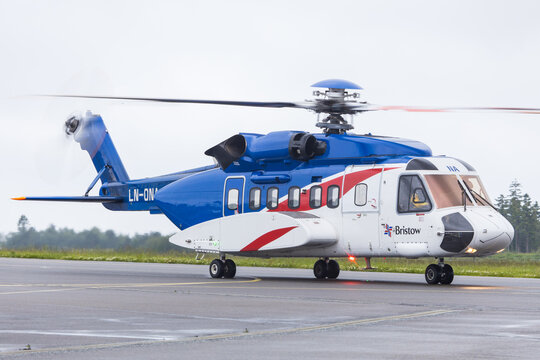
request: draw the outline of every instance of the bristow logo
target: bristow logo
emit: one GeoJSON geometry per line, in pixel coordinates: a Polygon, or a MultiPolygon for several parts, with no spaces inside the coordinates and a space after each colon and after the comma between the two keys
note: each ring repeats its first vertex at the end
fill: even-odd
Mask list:
{"type": "Polygon", "coordinates": [[[420,234],[421,230],[422,229],[417,228],[413,228],[396,226],[395,229],[395,235],[411,235],[420,234]]]}
{"type": "Polygon", "coordinates": [[[389,226],[388,224],[384,224],[385,228],[384,235],[388,235],[390,238],[392,235],[392,226],[389,226]]]}
{"type": "Polygon", "coordinates": [[[389,235],[387,236],[392,237],[392,233],[393,231],[395,235],[413,235],[420,234],[421,230],[421,229],[417,228],[413,228],[398,226],[393,227],[388,225],[389,224],[382,224],[385,230],[383,235],[389,235]]]}

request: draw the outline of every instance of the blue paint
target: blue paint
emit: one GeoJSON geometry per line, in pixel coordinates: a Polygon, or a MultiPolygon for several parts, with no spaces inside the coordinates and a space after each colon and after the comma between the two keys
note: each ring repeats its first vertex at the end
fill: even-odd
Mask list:
{"type": "MultiPolygon", "coordinates": [[[[92,115],[88,126],[78,139],[83,149],[89,152],[95,167],[98,172],[108,165],[100,177],[102,184],[98,199],[94,198],[82,201],[91,201],[102,202],[107,209],[119,211],[148,211],[153,214],[164,213],[179,229],[185,229],[191,226],[226,215],[233,215],[236,210],[228,210],[224,201],[229,188],[238,188],[240,205],[237,212],[253,212],[249,207],[249,190],[255,187],[261,188],[261,205],[265,206],[268,188],[275,187],[279,189],[279,197],[285,196],[291,186],[305,187],[312,183],[314,179],[322,179],[344,171],[348,165],[405,163],[415,157],[425,157],[433,155],[428,146],[418,141],[396,138],[349,134],[313,134],[316,140],[325,144],[325,152],[305,161],[295,160],[289,153],[290,138],[300,131],[284,131],[272,132],[266,135],[249,133],[242,134],[246,141],[246,148],[243,155],[226,168],[222,169],[213,165],[156,177],[130,180],[100,116],[92,115]],[[225,180],[232,177],[236,179],[225,180]]],[[[79,197],[55,199],[67,201],[80,201],[79,197]]]]}
{"type": "MultiPolygon", "coordinates": [[[[304,187],[312,183],[312,178],[324,178],[343,171],[350,164],[380,164],[405,163],[416,156],[431,156],[431,150],[423,143],[405,139],[348,134],[340,135],[313,134],[317,139],[326,143],[327,147],[326,152],[308,161],[298,161],[291,158],[288,152],[289,139],[297,131],[278,131],[266,135],[256,134],[241,134],[246,137],[247,147],[245,154],[236,162],[223,170],[213,165],[157,177],[119,182],[105,182],[100,190],[100,195],[122,197],[123,202],[112,202],[103,204],[107,209],[125,211],[149,211],[153,213],[163,213],[177,226],[183,229],[222,216],[224,211],[224,189],[226,177],[241,176],[247,179],[244,192],[240,194],[243,212],[249,212],[248,199],[249,190],[254,187],[261,187],[261,203],[266,205],[266,192],[269,187],[276,186],[281,196],[286,194],[290,186],[304,187]]],[[[225,209],[227,215],[235,212],[225,209]]]]}
{"type": "Polygon", "coordinates": [[[320,81],[310,86],[313,87],[327,88],[338,89],[353,89],[362,90],[362,87],[352,82],[346,80],[338,79],[329,79],[321,81],[320,81]]]}
{"type": "Polygon", "coordinates": [[[109,182],[124,182],[130,179],[119,156],[102,119],[101,116],[88,113],[85,118],[81,135],[75,138],[80,143],[81,149],[86,150],[89,154],[95,167],[98,172],[102,170],[107,164],[111,167],[106,169],[100,177],[102,183],[109,182]]]}

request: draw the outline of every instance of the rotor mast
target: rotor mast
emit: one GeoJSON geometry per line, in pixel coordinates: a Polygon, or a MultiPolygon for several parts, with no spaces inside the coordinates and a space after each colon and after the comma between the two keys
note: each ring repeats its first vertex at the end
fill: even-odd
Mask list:
{"type": "Polygon", "coordinates": [[[362,88],[356,84],[345,80],[335,79],[329,79],[313,84],[312,87],[328,88],[326,91],[314,90],[313,94],[316,98],[313,100],[315,105],[313,110],[318,113],[325,113],[329,115],[322,120],[316,123],[316,126],[322,129],[326,134],[343,134],[348,130],[354,129],[353,125],[347,122],[342,115],[347,114],[354,115],[358,110],[352,110],[352,106],[363,104],[353,99],[359,98],[360,94],[358,92],[348,93],[346,89],[361,90],[362,88]]]}

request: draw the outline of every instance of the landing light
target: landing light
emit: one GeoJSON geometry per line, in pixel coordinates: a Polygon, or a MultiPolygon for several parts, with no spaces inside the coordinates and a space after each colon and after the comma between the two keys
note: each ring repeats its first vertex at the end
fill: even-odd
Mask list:
{"type": "Polygon", "coordinates": [[[465,252],[465,253],[472,254],[476,253],[477,251],[477,249],[472,248],[468,248],[465,252]]]}
{"type": "Polygon", "coordinates": [[[354,262],[355,262],[356,258],[354,256],[350,256],[348,257],[349,261],[354,262]]]}

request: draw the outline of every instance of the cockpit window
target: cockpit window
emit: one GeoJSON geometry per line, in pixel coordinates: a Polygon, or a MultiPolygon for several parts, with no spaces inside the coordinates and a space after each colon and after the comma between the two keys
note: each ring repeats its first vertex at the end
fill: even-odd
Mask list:
{"type": "Polygon", "coordinates": [[[434,200],[437,208],[444,208],[464,205],[464,199],[466,202],[467,206],[473,206],[472,202],[468,195],[464,193],[464,189],[457,176],[455,175],[425,175],[425,178],[434,200]]]}
{"type": "Polygon", "coordinates": [[[430,211],[432,207],[431,203],[427,195],[427,193],[420,179],[417,175],[406,175],[400,177],[398,193],[398,212],[402,213],[413,212],[421,212],[430,211]]]}
{"type": "Polygon", "coordinates": [[[469,191],[476,201],[478,206],[491,206],[491,201],[479,177],[471,175],[461,175],[462,179],[469,191]]]}

